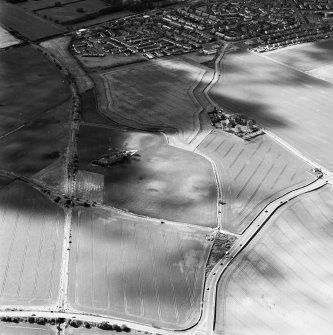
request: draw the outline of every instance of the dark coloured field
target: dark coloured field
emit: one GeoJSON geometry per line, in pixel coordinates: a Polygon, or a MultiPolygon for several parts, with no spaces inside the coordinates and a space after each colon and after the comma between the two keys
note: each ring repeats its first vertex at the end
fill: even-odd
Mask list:
{"type": "Polygon", "coordinates": [[[196,154],[166,145],[163,136],[150,133],[129,131],[111,130],[103,128],[85,126],[81,128],[79,150],[80,169],[91,171],[104,175],[104,202],[121,209],[127,209],[135,213],[159,218],[211,227],[216,226],[216,188],[214,176],[211,164],[204,158],[196,154]],[[109,148],[116,150],[139,150],[131,159],[120,164],[116,164],[108,168],[94,167],[90,163],[104,154],[108,153],[109,148]]]}
{"type": "Polygon", "coordinates": [[[188,229],[179,228],[174,226],[155,224],[147,220],[109,212],[96,209],[82,209],[74,211],[74,218],[72,228],[72,241],[69,276],[69,303],[75,310],[86,312],[113,316],[146,324],[175,329],[180,329],[190,327],[198,320],[200,313],[200,305],[204,281],[205,265],[212,242],[206,240],[205,233],[192,228],[188,229]]]}
{"type": "Polygon", "coordinates": [[[15,181],[0,190],[0,301],[1,305],[23,306],[42,306],[57,305],[60,275],[64,215],[63,210],[51,202],[40,193],[23,182],[15,181]]]}
{"type": "Polygon", "coordinates": [[[3,176],[0,176],[0,188],[2,188],[8,184],[14,179],[3,176]]]}
{"type": "Polygon", "coordinates": [[[226,229],[238,233],[242,232],[255,217],[270,201],[295,188],[306,185],[315,179],[314,175],[310,174],[311,166],[305,163],[265,135],[247,142],[233,135],[220,131],[214,131],[200,144],[197,150],[205,154],[212,159],[215,163],[220,176],[222,195],[222,199],[224,204],[221,208],[222,227],[226,229]]]}
{"type": "Polygon", "coordinates": [[[328,169],[333,169],[333,142],[331,138],[333,133],[332,118],[333,92],[333,85],[272,61],[259,55],[248,52],[239,52],[226,55],[222,65],[223,74],[219,82],[212,88],[210,95],[220,106],[232,112],[248,114],[305,155],[328,169]]]}
{"type": "Polygon", "coordinates": [[[7,3],[4,1],[0,1],[0,20],[1,24],[5,26],[9,29],[17,32],[25,37],[30,40],[35,41],[44,38],[60,34],[66,32],[66,29],[29,12],[18,6],[7,3]]]}
{"type": "Polygon", "coordinates": [[[82,121],[90,123],[94,123],[104,125],[116,125],[115,122],[114,122],[98,113],[97,104],[95,90],[93,89],[80,94],[81,106],[81,117],[82,121]]]}
{"type": "Polygon", "coordinates": [[[0,67],[2,70],[0,73],[1,93],[0,110],[0,136],[5,134],[20,126],[25,122],[42,113],[66,101],[70,96],[68,85],[58,69],[38,51],[30,46],[26,46],[13,49],[0,53],[0,67]]]}
{"type": "Polygon", "coordinates": [[[194,96],[193,91],[205,74],[205,70],[198,64],[189,63],[181,59],[164,59],[152,63],[138,64],[115,70],[106,70],[94,76],[99,95],[99,105],[102,111],[113,120],[118,123],[138,129],[147,130],[163,129],[170,136],[182,144],[191,142],[200,130],[199,115],[201,111],[201,107],[194,96]]]}
{"type": "Polygon", "coordinates": [[[62,158],[67,147],[69,131],[68,126],[68,101],[58,107],[51,110],[37,118],[29,122],[22,128],[0,139],[0,169],[4,169],[26,176],[31,176],[51,164],[62,158]]]}

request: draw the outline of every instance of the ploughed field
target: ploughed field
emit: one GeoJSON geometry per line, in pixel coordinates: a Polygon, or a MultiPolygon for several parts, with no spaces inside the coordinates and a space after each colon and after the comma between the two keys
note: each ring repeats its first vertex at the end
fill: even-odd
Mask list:
{"type": "Polygon", "coordinates": [[[329,169],[333,169],[333,159],[331,153],[333,149],[333,143],[331,139],[333,128],[331,120],[331,108],[333,101],[333,86],[327,82],[318,79],[270,60],[265,57],[249,52],[236,52],[227,55],[222,63],[223,74],[220,79],[210,92],[210,97],[222,107],[231,112],[246,114],[255,119],[311,159],[329,169]]]}
{"type": "MultiPolygon", "coordinates": [[[[208,227],[215,227],[217,223],[216,210],[217,191],[212,167],[209,161],[194,153],[166,145],[165,139],[161,134],[88,126],[81,126],[80,131],[79,154],[80,184],[77,195],[81,197],[85,189],[91,189],[93,184],[89,181],[90,175],[83,171],[89,171],[99,175],[104,175],[104,186],[103,199],[104,203],[124,210],[128,210],[135,213],[156,218],[188,223],[208,227]],[[93,166],[92,161],[98,159],[111,151],[138,150],[130,159],[114,164],[108,167],[93,166]],[[81,179],[86,177],[86,181],[81,179]]],[[[96,186],[100,191],[99,181],[96,186]]]]}
{"type": "Polygon", "coordinates": [[[143,64],[137,64],[124,68],[110,71],[104,70],[94,77],[96,81],[100,96],[99,104],[102,111],[113,120],[123,125],[146,130],[163,130],[169,135],[173,135],[182,143],[190,143],[200,130],[200,125],[198,116],[201,110],[200,105],[193,96],[193,91],[206,71],[198,65],[193,65],[182,60],[173,59],[171,60],[160,60],[143,64]]]}
{"type": "Polygon", "coordinates": [[[40,326],[35,324],[33,325],[19,323],[21,324],[0,324],[0,335],[55,335],[56,331],[52,329],[47,326],[40,326]]]}
{"type": "Polygon", "coordinates": [[[203,231],[153,223],[148,220],[102,210],[96,209],[78,209],[74,211],[72,227],[72,238],[69,277],[69,303],[74,310],[113,316],[156,326],[177,329],[189,327],[199,319],[201,298],[203,287],[205,265],[212,242],[207,241],[203,231]]]}
{"type": "Polygon", "coordinates": [[[323,335],[330,334],[333,324],[331,312],[333,308],[333,294],[332,285],[333,271],[332,266],[333,248],[332,244],[333,230],[333,212],[332,208],[333,196],[332,186],[329,185],[290,201],[275,213],[265,226],[242,252],[226,271],[219,283],[217,291],[217,316],[215,330],[216,334],[263,335],[283,334],[287,335],[302,334],[306,335],[314,334],[323,335]]]}
{"type": "Polygon", "coordinates": [[[2,306],[44,306],[57,305],[60,275],[64,215],[63,211],[37,191],[24,182],[14,181],[0,190],[0,251],[1,255],[0,262],[0,302],[2,306]]]}
{"type": "Polygon", "coordinates": [[[30,46],[24,46],[0,53],[0,66],[3,70],[0,73],[1,91],[0,114],[0,136],[12,131],[26,122],[68,100],[70,96],[69,88],[64,78],[54,64],[53,64],[37,50],[30,46]]]}
{"type": "Polygon", "coordinates": [[[61,34],[67,31],[66,29],[58,25],[31,13],[28,12],[16,5],[10,4],[5,1],[0,1],[0,23],[9,29],[17,32],[21,35],[28,39],[33,41],[55,35],[61,34]]]}
{"type": "Polygon", "coordinates": [[[222,227],[232,232],[241,233],[268,203],[291,190],[306,185],[315,180],[315,176],[310,173],[312,167],[285,149],[280,145],[265,135],[258,137],[247,142],[234,135],[218,130],[210,133],[198,147],[196,151],[203,153],[215,162],[220,177],[219,179],[222,192],[222,200],[224,204],[220,206],[222,227]]]}

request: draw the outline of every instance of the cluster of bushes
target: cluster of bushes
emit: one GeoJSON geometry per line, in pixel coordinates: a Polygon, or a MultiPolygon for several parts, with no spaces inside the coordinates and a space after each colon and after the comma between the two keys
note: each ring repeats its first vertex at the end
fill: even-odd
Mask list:
{"type": "Polygon", "coordinates": [[[97,327],[104,330],[115,330],[117,332],[122,332],[122,331],[126,332],[130,332],[130,328],[125,325],[120,326],[116,324],[114,324],[112,325],[107,322],[101,322],[97,327]]]}
{"type": "Polygon", "coordinates": [[[131,329],[125,325],[109,324],[108,322],[94,323],[84,322],[80,320],[73,319],[59,318],[48,318],[32,316],[26,317],[21,317],[1,316],[0,320],[4,322],[20,323],[20,322],[33,324],[46,325],[46,324],[53,325],[58,325],[59,328],[61,324],[65,323],[69,326],[75,328],[84,327],[88,329],[95,327],[99,328],[103,330],[112,330],[118,332],[125,332],[130,333],[131,329]]]}

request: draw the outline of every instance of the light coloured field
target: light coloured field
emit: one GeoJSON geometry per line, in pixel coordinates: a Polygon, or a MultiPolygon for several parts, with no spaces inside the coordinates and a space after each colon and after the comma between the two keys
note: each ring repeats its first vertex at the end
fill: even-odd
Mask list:
{"type": "Polygon", "coordinates": [[[303,71],[310,71],[330,64],[331,66],[333,63],[332,55],[333,49],[333,39],[328,39],[317,42],[313,42],[295,45],[290,47],[279,49],[265,53],[265,56],[277,61],[297,68],[303,71]]]}
{"type": "Polygon", "coordinates": [[[333,293],[332,286],[333,270],[332,266],[333,250],[332,240],[333,232],[333,212],[332,208],[333,192],[331,185],[292,200],[280,210],[276,212],[263,229],[241,253],[224,274],[218,286],[217,307],[216,334],[223,335],[235,334],[240,335],[276,335],[280,334],[289,335],[301,334],[308,335],[327,335],[331,333],[333,326],[332,314],[333,306],[333,293]]]}
{"type": "Polygon", "coordinates": [[[80,131],[79,154],[79,169],[104,175],[104,202],[109,205],[143,215],[180,222],[184,222],[209,227],[215,227],[217,223],[216,212],[216,201],[217,193],[214,174],[210,162],[194,153],[166,145],[164,137],[160,134],[137,131],[81,126],[80,131]],[[136,154],[129,160],[106,168],[91,165],[92,161],[108,153],[109,151],[138,150],[136,154]]]}
{"type": "Polygon", "coordinates": [[[57,332],[49,327],[47,326],[40,326],[35,324],[33,325],[19,323],[21,324],[0,324],[0,335],[55,335],[57,332]]]}
{"type": "Polygon", "coordinates": [[[324,66],[312,70],[307,72],[310,75],[317,78],[325,80],[331,83],[333,83],[333,64],[328,65],[324,66]]]}
{"type": "Polygon", "coordinates": [[[76,183],[75,196],[80,198],[84,200],[88,200],[95,201],[101,203],[103,202],[104,178],[104,175],[81,170],[79,170],[76,176],[76,183]]]}
{"type": "Polygon", "coordinates": [[[291,190],[305,185],[316,179],[311,173],[311,166],[305,163],[265,135],[258,137],[247,142],[233,135],[218,130],[213,132],[198,146],[197,151],[203,153],[212,159],[215,163],[220,176],[223,205],[221,211],[222,224],[223,228],[235,233],[241,233],[268,203],[291,190]]]}
{"type": "Polygon", "coordinates": [[[85,72],[78,63],[76,59],[72,56],[68,49],[71,38],[70,36],[63,36],[61,37],[42,42],[41,46],[46,49],[65,66],[74,77],[79,93],[82,93],[94,87],[94,83],[85,72]]]}
{"type": "Polygon", "coordinates": [[[332,157],[333,144],[331,137],[333,130],[333,125],[331,121],[331,107],[333,103],[333,85],[282,65],[256,54],[248,52],[238,52],[227,55],[223,62],[222,67],[223,74],[220,81],[211,90],[210,95],[216,102],[229,111],[247,114],[252,117],[307,156],[328,169],[333,169],[333,155],[332,157]]]}
{"type": "Polygon", "coordinates": [[[95,209],[82,209],[75,211],[72,229],[73,242],[71,251],[69,279],[69,303],[74,309],[86,312],[113,316],[146,324],[153,324],[157,326],[178,329],[189,327],[197,320],[200,314],[200,305],[204,279],[205,265],[212,242],[207,241],[204,232],[191,229],[153,223],[147,220],[104,211],[95,209]]]}
{"type": "Polygon", "coordinates": [[[100,96],[100,107],[104,113],[117,122],[132,127],[142,129],[162,129],[169,135],[177,138],[180,143],[190,143],[200,130],[199,115],[201,108],[193,95],[193,91],[206,71],[201,66],[188,63],[180,59],[170,59],[151,62],[141,65],[134,65],[124,69],[101,72],[96,78],[100,96]]]}
{"type": "Polygon", "coordinates": [[[6,30],[0,26],[0,49],[4,48],[21,43],[21,41],[20,40],[16,38],[6,30]]]}
{"type": "Polygon", "coordinates": [[[41,194],[23,182],[16,181],[1,189],[0,194],[0,293],[0,305],[19,306],[48,306],[57,304],[60,275],[64,212],[48,200],[41,194]]]}

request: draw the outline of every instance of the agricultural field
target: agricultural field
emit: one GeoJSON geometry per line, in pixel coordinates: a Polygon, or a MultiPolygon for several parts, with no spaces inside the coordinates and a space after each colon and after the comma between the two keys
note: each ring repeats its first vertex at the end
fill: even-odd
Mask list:
{"type": "Polygon", "coordinates": [[[305,43],[279,49],[265,53],[265,57],[266,56],[274,60],[293,67],[306,72],[320,68],[329,65],[333,65],[332,55],[333,49],[333,39],[327,39],[316,42],[305,43]]]}
{"type": "Polygon", "coordinates": [[[94,76],[100,96],[99,106],[103,112],[113,120],[121,124],[135,128],[147,130],[161,129],[178,141],[180,146],[190,143],[200,130],[199,115],[201,107],[193,95],[193,91],[203,77],[205,70],[199,65],[194,65],[179,59],[160,60],[143,65],[133,65],[129,67],[110,71],[103,71],[94,76]]]}
{"type": "MultiPolygon", "coordinates": [[[[19,6],[25,9],[32,11],[34,11],[48,7],[55,7],[55,3],[54,1],[46,0],[37,0],[39,1],[33,0],[27,0],[17,4],[17,6],[19,6]]],[[[61,3],[60,4],[64,6],[64,5],[69,4],[78,0],[57,0],[61,3]]]]}
{"type": "Polygon", "coordinates": [[[21,324],[0,324],[0,335],[55,335],[57,334],[56,330],[50,328],[50,327],[46,326],[42,326],[34,324],[34,325],[19,323],[21,324]]]}
{"type": "Polygon", "coordinates": [[[333,296],[332,283],[333,271],[332,266],[333,248],[332,244],[333,228],[333,212],[332,208],[333,194],[332,186],[330,185],[303,195],[291,201],[276,212],[263,229],[237,257],[223,275],[219,283],[217,293],[217,315],[215,333],[221,335],[237,334],[242,335],[273,335],[281,334],[288,335],[301,334],[308,335],[312,334],[325,335],[330,334],[333,324],[331,313],[333,309],[333,296]]]}
{"type": "Polygon", "coordinates": [[[66,32],[66,29],[56,24],[46,20],[23,9],[18,6],[7,3],[5,1],[0,1],[0,23],[9,29],[17,32],[24,37],[30,40],[34,41],[66,32]]]}
{"type": "Polygon", "coordinates": [[[14,179],[0,175],[0,188],[2,188],[11,182],[14,179]]]}
{"type": "Polygon", "coordinates": [[[83,0],[79,1],[73,1],[70,3],[63,4],[62,6],[54,6],[43,9],[43,8],[34,11],[44,17],[46,17],[56,22],[59,22],[63,24],[69,23],[77,21],[82,20],[87,16],[94,14],[97,16],[100,11],[107,10],[110,5],[106,1],[100,0],[83,0]]]}
{"type": "Polygon", "coordinates": [[[68,49],[71,37],[68,36],[61,37],[42,42],[40,45],[45,48],[68,69],[70,73],[74,76],[75,80],[79,93],[82,93],[93,88],[94,87],[94,83],[81,67],[76,60],[69,51],[68,49]]]}
{"type": "Polygon", "coordinates": [[[0,49],[4,48],[21,43],[21,41],[15,37],[6,30],[0,26],[0,49]]]}
{"type": "Polygon", "coordinates": [[[81,170],[79,170],[76,176],[75,196],[81,199],[87,200],[94,201],[101,203],[103,202],[104,180],[104,175],[81,170]]]}
{"type": "Polygon", "coordinates": [[[211,98],[227,111],[245,114],[256,120],[312,160],[328,169],[333,169],[333,158],[331,154],[333,149],[333,143],[331,139],[333,128],[331,120],[331,107],[333,103],[333,85],[272,61],[265,57],[249,52],[238,51],[227,55],[222,63],[223,75],[210,92],[211,98]]]}
{"type": "Polygon", "coordinates": [[[28,122],[20,129],[7,135],[7,136],[0,138],[0,169],[4,169],[25,176],[30,176],[45,168],[56,161],[63,159],[67,147],[69,136],[68,112],[69,102],[65,103],[44,113],[39,117],[28,122]]]}
{"type": "Polygon", "coordinates": [[[224,204],[221,208],[221,220],[223,228],[235,233],[241,233],[268,203],[291,190],[305,185],[315,180],[315,176],[310,173],[312,167],[305,163],[265,135],[258,137],[247,142],[234,135],[221,131],[217,130],[208,135],[202,143],[198,146],[197,151],[206,155],[215,162],[220,178],[220,186],[222,190],[222,200],[224,204]]]}
{"type": "Polygon", "coordinates": [[[80,112],[81,120],[84,122],[103,125],[110,125],[115,127],[116,123],[107,118],[100,114],[97,105],[97,101],[94,88],[81,94],[80,93],[81,108],[80,112]]]}
{"type": "Polygon", "coordinates": [[[206,240],[204,231],[191,228],[180,228],[167,224],[163,225],[147,220],[121,214],[114,213],[95,208],[74,210],[72,229],[73,240],[71,250],[69,277],[69,302],[72,308],[78,311],[113,316],[156,326],[180,329],[188,327],[195,323],[199,317],[205,270],[205,266],[212,243],[206,240]]]}
{"type": "Polygon", "coordinates": [[[125,131],[87,126],[83,126],[80,130],[79,155],[79,169],[104,175],[104,202],[115,207],[131,211],[138,214],[163,219],[194,224],[209,227],[216,227],[216,201],[217,193],[214,174],[210,162],[197,154],[167,145],[163,136],[158,134],[136,131],[125,131]],[[136,154],[129,159],[109,167],[102,167],[91,165],[92,161],[109,152],[109,151],[138,150],[136,154]]]}
{"type": "Polygon", "coordinates": [[[1,252],[0,265],[0,305],[5,306],[33,306],[48,307],[57,303],[59,286],[63,232],[64,215],[63,210],[52,203],[40,193],[25,183],[16,180],[0,190],[0,248],[1,252]]]}
{"type": "Polygon", "coordinates": [[[37,50],[30,46],[25,46],[0,53],[0,67],[7,70],[0,72],[1,93],[2,97],[0,107],[0,137],[5,134],[14,130],[33,118],[63,103],[69,99],[70,95],[68,84],[55,66],[37,50]]]}

